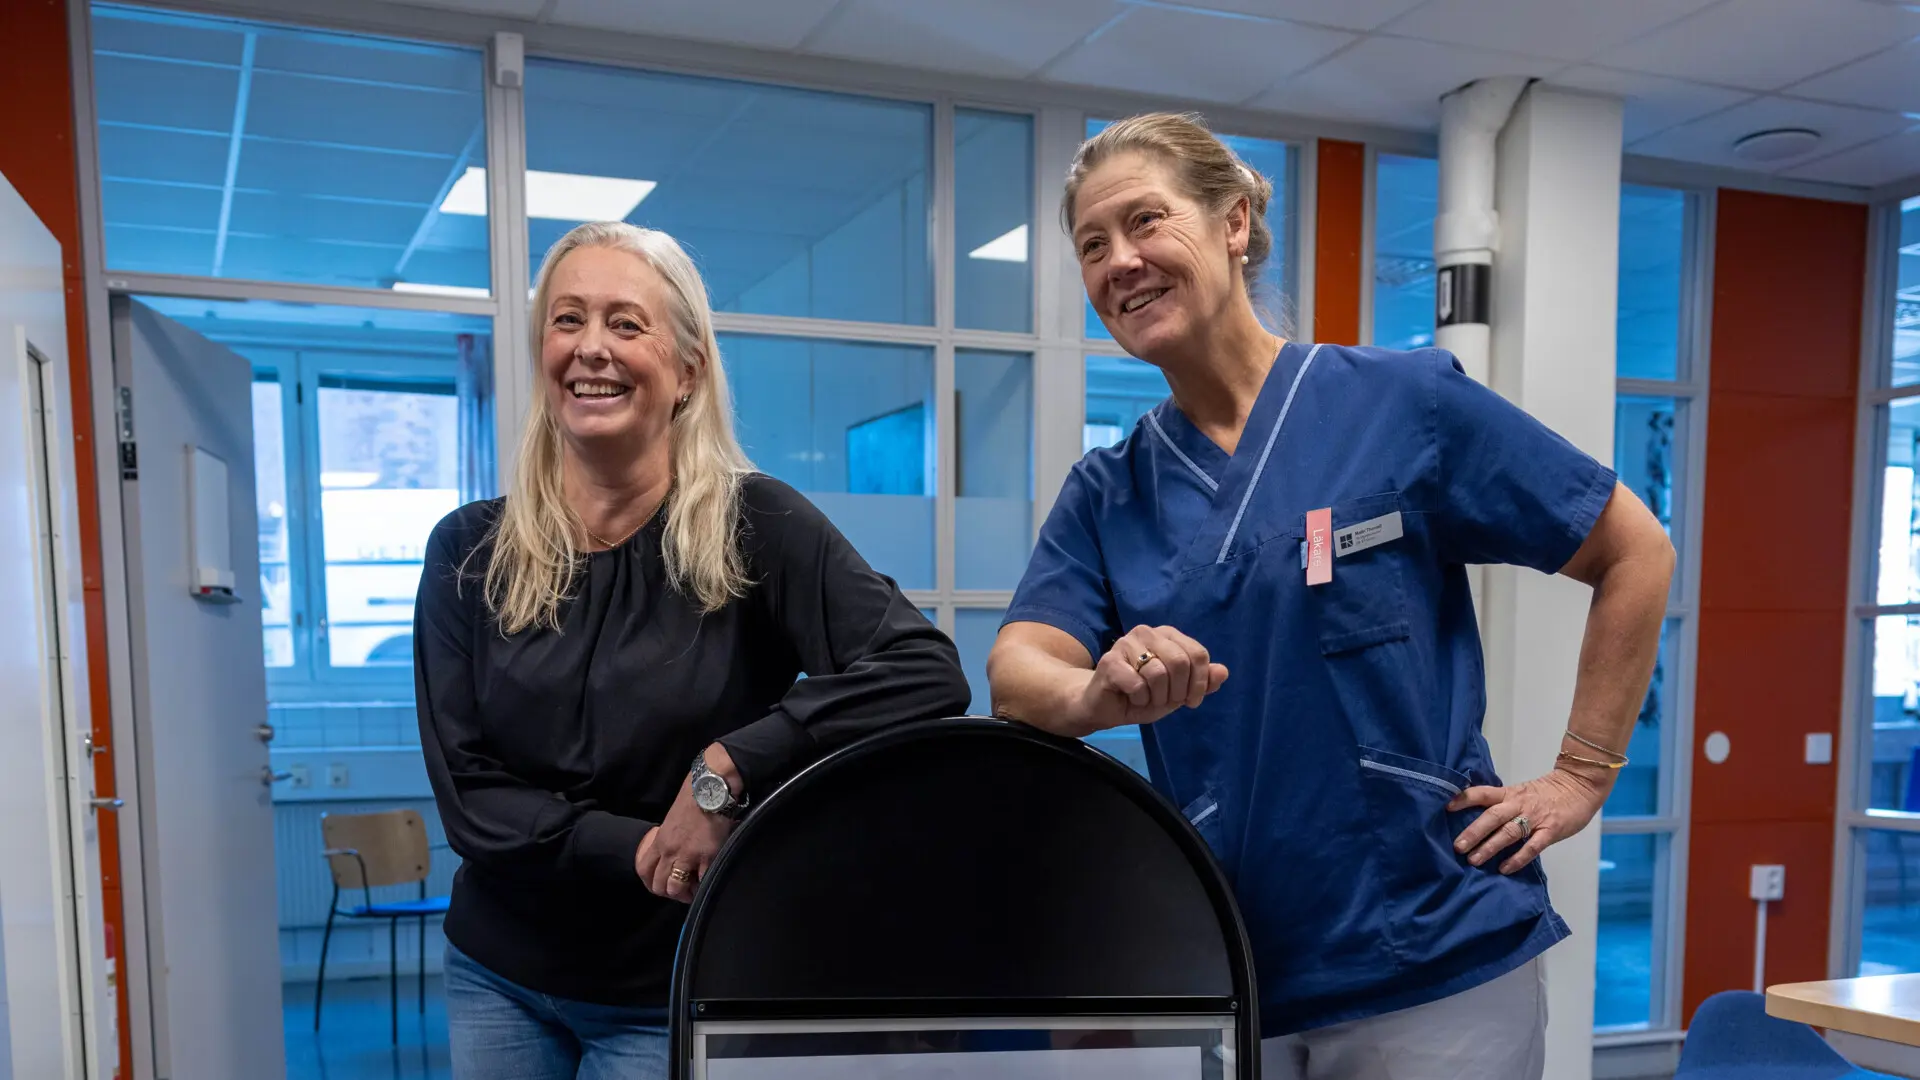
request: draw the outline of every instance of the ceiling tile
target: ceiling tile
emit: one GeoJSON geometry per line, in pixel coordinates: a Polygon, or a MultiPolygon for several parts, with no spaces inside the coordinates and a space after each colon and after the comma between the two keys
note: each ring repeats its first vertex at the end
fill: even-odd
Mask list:
{"type": "Polygon", "coordinates": [[[1125,10],[1117,0],[1051,0],[1037,5],[1030,0],[970,0],[964,5],[927,4],[922,0],[849,0],[806,43],[806,52],[910,66],[1005,78],[1026,77],[1125,10]]]}
{"type": "Polygon", "coordinates": [[[1752,97],[1749,93],[1644,74],[1624,72],[1583,65],[1558,73],[1550,81],[1557,85],[1611,95],[1624,99],[1624,138],[1630,143],[1671,127],[1735,105],[1752,97]]]}
{"type": "Polygon", "coordinates": [[[697,3],[636,3],[631,0],[557,0],[550,21],[566,25],[710,41],[768,49],[795,49],[834,7],[838,0],[782,0],[777,4],[758,0],[701,0],[697,3]]]}
{"type": "Polygon", "coordinates": [[[1427,0],[1185,0],[1185,6],[1248,14],[1355,30],[1374,30],[1418,6],[1427,0]]]}
{"type": "Polygon", "coordinates": [[[1764,172],[1780,172],[1866,141],[1899,132],[1910,124],[1901,114],[1767,96],[1628,144],[1629,152],[1764,172]],[[1776,162],[1752,162],[1734,155],[1733,142],[1753,132],[1784,127],[1803,127],[1822,133],[1823,139],[1812,152],[1798,159],[1776,162]]]}
{"type": "Polygon", "coordinates": [[[1406,39],[1369,37],[1345,52],[1260,96],[1252,105],[1289,113],[1424,129],[1438,125],[1440,96],[1478,78],[1501,75],[1527,75],[1543,77],[1562,66],[1555,61],[1406,39]]]}
{"type": "Polygon", "coordinates": [[[1754,90],[1775,90],[1873,53],[1920,33],[1920,11],[1870,0],[1728,0],[1632,43],[1601,54],[1596,61],[1606,66],[1754,90]]]}
{"type": "Polygon", "coordinates": [[[1920,39],[1855,62],[1847,66],[1795,85],[1789,89],[1795,96],[1920,114],[1920,39]]]}
{"type": "Polygon", "coordinates": [[[1920,177],[1920,128],[1841,152],[1787,171],[1784,175],[1798,179],[1817,180],[1865,186],[1879,186],[1912,177],[1920,177]]]}
{"type": "Polygon", "coordinates": [[[445,10],[451,10],[483,15],[500,16],[529,20],[536,19],[545,6],[546,0],[404,0],[410,6],[427,7],[445,10]]]}
{"type": "Polygon", "coordinates": [[[1356,40],[1354,34],[1268,19],[1169,8],[1133,7],[1117,21],[1065,55],[1043,73],[1048,80],[1224,103],[1242,103],[1280,80],[1356,40]]]}
{"type": "Polygon", "coordinates": [[[1392,34],[1579,62],[1637,38],[1702,9],[1718,0],[1608,0],[1604,2],[1552,3],[1541,0],[1432,0],[1387,27],[1392,34]]]}

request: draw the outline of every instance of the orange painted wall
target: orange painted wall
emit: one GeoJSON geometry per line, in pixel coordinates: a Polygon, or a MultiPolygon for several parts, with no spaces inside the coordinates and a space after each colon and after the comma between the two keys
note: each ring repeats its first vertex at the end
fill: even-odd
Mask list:
{"type": "MultiPolygon", "coordinates": [[[[114,792],[104,595],[101,569],[98,482],[95,469],[78,200],[78,182],[66,0],[8,0],[0,5],[0,40],[9,43],[12,61],[0,67],[0,99],[9,105],[0,111],[0,170],[62,245],[67,311],[71,396],[77,407],[72,418],[85,610],[85,642],[90,676],[88,694],[95,746],[109,749],[94,758],[97,795],[110,798],[114,792]]],[[[114,954],[123,954],[124,932],[117,820],[111,812],[102,813],[99,826],[103,900],[114,954]]],[[[120,1076],[130,1075],[130,1036],[122,959],[119,1002],[120,1076]]]]}
{"type": "Polygon", "coordinates": [[[1360,343],[1360,328],[1364,227],[1364,208],[1367,200],[1364,144],[1325,139],[1318,141],[1315,252],[1314,324],[1311,336],[1313,342],[1350,345],[1360,343]]]}
{"type": "Polygon", "coordinates": [[[1840,731],[1857,378],[1869,215],[1863,206],[1722,189],[1718,196],[1702,546],[1686,935],[1683,1021],[1714,991],[1752,987],[1755,903],[1747,897],[1751,864],[1786,865],[1786,898],[1769,909],[1766,979],[1771,983],[1826,977],[1836,784],[1835,766],[1804,763],[1805,734],[1840,731]],[[1723,764],[1708,763],[1700,747],[1715,731],[1729,735],[1732,752],[1723,764]]]}

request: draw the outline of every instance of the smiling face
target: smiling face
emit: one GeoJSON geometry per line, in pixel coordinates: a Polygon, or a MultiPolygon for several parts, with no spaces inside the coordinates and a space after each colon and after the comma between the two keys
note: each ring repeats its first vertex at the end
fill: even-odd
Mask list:
{"type": "Polygon", "coordinates": [[[684,361],[673,329],[671,292],[664,278],[637,254],[609,247],[581,247],[567,254],[553,271],[548,284],[540,362],[548,404],[566,443],[578,451],[615,445],[644,448],[666,438],[677,402],[694,387],[694,373],[684,361]]]}
{"type": "Polygon", "coordinates": [[[1203,345],[1210,327],[1221,324],[1231,305],[1245,298],[1237,263],[1248,242],[1248,207],[1244,199],[1219,217],[1184,194],[1173,167],[1158,157],[1129,151],[1110,158],[1087,173],[1074,200],[1073,238],[1088,298],[1115,341],[1134,356],[1157,363],[1203,345]]]}

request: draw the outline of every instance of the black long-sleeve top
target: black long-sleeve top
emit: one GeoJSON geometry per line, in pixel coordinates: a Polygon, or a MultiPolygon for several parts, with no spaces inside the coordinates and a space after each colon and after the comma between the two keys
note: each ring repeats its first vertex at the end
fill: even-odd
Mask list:
{"type": "Polygon", "coordinates": [[[504,637],[483,599],[487,536],[501,501],[470,503],[439,522],[429,541],[415,615],[417,705],[426,765],[450,845],[462,858],[444,928],[450,942],[489,969],[532,990],[581,1001],[640,1006],[665,1004],[685,905],[651,895],[635,874],[635,855],[643,836],[668,812],[698,753],[717,740],[733,758],[748,798],[763,798],[786,777],[827,750],[893,723],[964,713],[970,696],[953,644],[858,554],[817,508],[783,482],[757,474],[743,485],[740,541],[752,585],[745,596],[708,615],[666,582],[661,545],[664,513],[616,549],[586,556],[560,612],[560,630],[530,629],[504,637]]]}

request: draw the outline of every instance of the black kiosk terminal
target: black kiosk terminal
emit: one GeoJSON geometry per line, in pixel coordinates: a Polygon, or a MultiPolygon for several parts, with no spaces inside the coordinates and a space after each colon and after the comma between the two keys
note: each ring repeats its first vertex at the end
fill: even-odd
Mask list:
{"type": "Polygon", "coordinates": [[[675,970],[671,1016],[672,1077],[681,1080],[1235,1080],[1259,1076],[1257,1000],[1250,950],[1228,884],[1199,835],[1135,772],[1087,745],[1000,720],[958,718],[894,728],[828,755],[780,788],[743,822],[706,875],[683,932],[675,970]]]}

